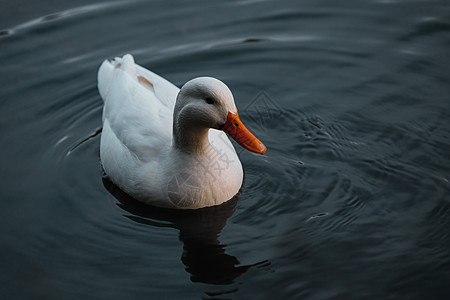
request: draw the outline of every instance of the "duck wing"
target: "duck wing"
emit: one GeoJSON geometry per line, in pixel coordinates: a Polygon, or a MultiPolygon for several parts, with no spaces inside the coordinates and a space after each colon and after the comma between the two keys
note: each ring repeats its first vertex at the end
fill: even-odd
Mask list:
{"type": "Polygon", "coordinates": [[[173,111],[179,89],[171,83],[158,75],[135,64],[133,57],[128,54],[121,58],[117,58],[112,61],[104,61],[98,72],[98,89],[104,102],[103,117],[103,124],[104,130],[109,130],[109,137],[118,139],[113,144],[119,143],[138,159],[142,161],[153,159],[161,152],[163,148],[171,145],[172,138],[173,111]]]}

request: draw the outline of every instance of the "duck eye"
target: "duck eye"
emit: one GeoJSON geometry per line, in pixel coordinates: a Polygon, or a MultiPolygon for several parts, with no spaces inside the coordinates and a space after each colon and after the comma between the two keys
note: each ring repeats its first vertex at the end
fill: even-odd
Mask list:
{"type": "Polygon", "coordinates": [[[209,104],[214,104],[214,99],[210,97],[208,97],[204,100],[209,104]]]}

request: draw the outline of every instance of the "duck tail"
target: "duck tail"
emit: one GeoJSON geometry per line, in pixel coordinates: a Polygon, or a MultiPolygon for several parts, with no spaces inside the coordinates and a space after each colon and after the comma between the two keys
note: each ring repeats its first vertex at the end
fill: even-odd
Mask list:
{"type": "Polygon", "coordinates": [[[133,56],[129,54],[127,54],[122,57],[117,57],[112,60],[105,60],[102,64],[99,69],[97,78],[98,80],[98,88],[100,95],[104,103],[106,100],[109,92],[110,84],[113,78],[115,70],[120,69],[125,72],[131,74],[136,74],[136,67],[133,56]]]}

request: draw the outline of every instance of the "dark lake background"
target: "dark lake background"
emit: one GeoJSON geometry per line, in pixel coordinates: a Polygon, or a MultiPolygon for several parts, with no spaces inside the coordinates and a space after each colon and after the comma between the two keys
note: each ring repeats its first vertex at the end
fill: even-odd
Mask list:
{"type": "Polygon", "coordinates": [[[0,298],[5,299],[227,299],[450,299],[450,1],[387,0],[311,1],[104,1],[17,1],[0,1],[0,231],[0,298]],[[132,53],[138,63],[180,86],[193,77],[208,75],[224,80],[233,91],[242,120],[269,148],[264,157],[238,149],[247,176],[240,198],[221,207],[190,213],[170,213],[135,204],[104,179],[99,159],[99,135],[88,138],[101,128],[102,102],[96,87],[96,72],[103,59],[132,53]]]}

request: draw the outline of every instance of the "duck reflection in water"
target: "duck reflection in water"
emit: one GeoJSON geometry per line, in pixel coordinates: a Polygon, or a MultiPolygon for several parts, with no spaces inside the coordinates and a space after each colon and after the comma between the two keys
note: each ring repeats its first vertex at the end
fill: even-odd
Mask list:
{"type": "Polygon", "coordinates": [[[258,263],[253,265],[237,266],[240,264],[237,258],[231,255],[225,253],[225,246],[220,244],[218,238],[229,217],[233,214],[237,200],[237,196],[222,205],[194,210],[180,210],[166,209],[155,207],[140,203],[125,193],[116,186],[108,179],[104,176],[103,183],[107,190],[121,203],[117,204],[123,209],[131,214],[128,218],[139,223],[162,227],[171,227],[179,230],[179,239],[184,243],[184,250],[181,259],[187,270],[191,275],[192,282],[201,282],[211,284],[229,284],[233,282],[235,278],[246,272],[250,267],[261,264],[266,262],[258,263]]]}

